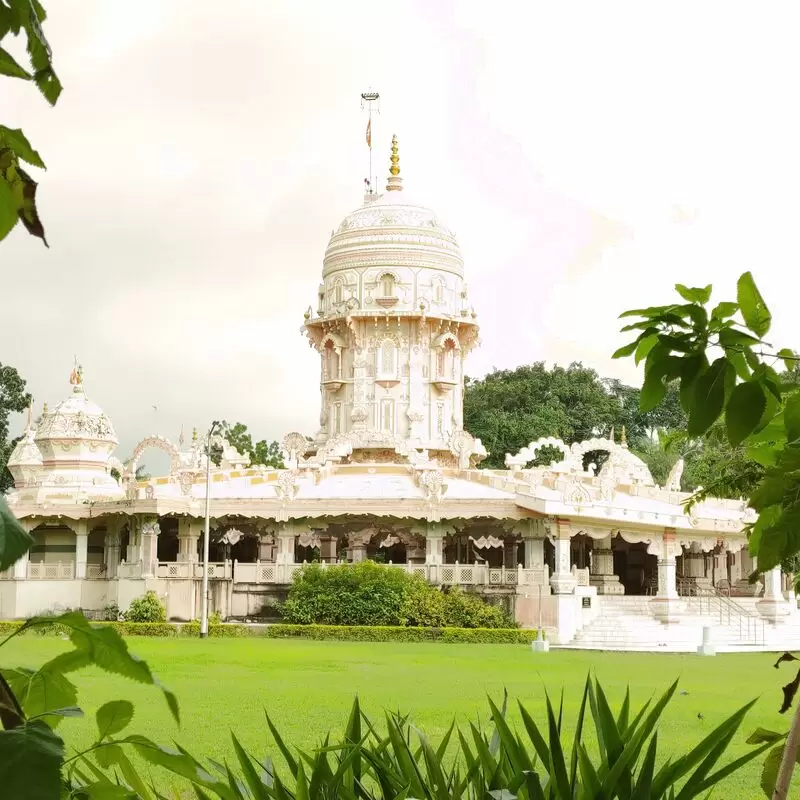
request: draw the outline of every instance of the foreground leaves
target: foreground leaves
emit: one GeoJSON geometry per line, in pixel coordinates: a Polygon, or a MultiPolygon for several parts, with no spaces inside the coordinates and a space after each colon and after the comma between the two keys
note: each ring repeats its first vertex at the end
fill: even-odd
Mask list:
{"type": "MultiPolygon", "coordinates": [[[[643,410],[654,408],[662,400],[671,382],[678,384],[681,403],[689,418],[687,432],[690,437],[706,436],[723,422],[731,447],[744,446],[748,459],[766,469],[747,502],[759,514],[757,522],[748,527],[750,552],[758,558],[759,569],[766,572],[800,551],[800,372],[798,355],[786,348],[777,351],[764,339],[771,327],[772,317],[751,273],[746,272],[737,280],[737,302],[722,301],[709,310],[712,287],[692,288],[679,284],[675,287],[683,302],[624,312],[621,316],[641,318],[624,326],[623,331],[639,331],[637,338],[614,353],[616,358],[635,356],[645,347],[647,351],[641,405],[643,410]],[[786,366],[790,373],[779,374],[775,367],[786,366]]],[[[714,495],[714,483],[706,486],[692,501],[714,495]]],[[[734,476],[724,475],[725,486],[738,483],[734,476]]],[[[744,484],[753,476],[742,475],[744,484]]]]}
{"type": "Polygon", "coordinates": [[[33,543],[33,539],[22,527],[11,512],[2,496],[0,496],[0,571],[4,571],[14,565],[28,550],[33,543]]]}

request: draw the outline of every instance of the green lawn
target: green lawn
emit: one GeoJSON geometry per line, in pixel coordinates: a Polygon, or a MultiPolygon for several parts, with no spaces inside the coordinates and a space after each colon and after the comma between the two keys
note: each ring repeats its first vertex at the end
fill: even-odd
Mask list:
{"type": "MultiPolygon", "coordinates": [[[[358,694],[367,713],[378,719],[384,709],[399,709],[409,714],[436,741],[455,716],[460,722],[478,714],[485,718],[486,694],[501,698],[504,687],[541,719],[545,686],[554,695],[565,686],[567,719],[574,719],[587,670],[594,669],[616,704],[630,683],[634,706],[680,677],[679,691],[667,711],[660,732],[661,753],[680,753],[687,744],[698,742],[719,721],[747,700],[763,694],[742,728],[741,743],[755,726],[784,730],[791,720],[778,714],[780,686],[794,676],[773,670],[774,655],[721,655],[711,659],[697,656],[564,652],[536,655],[521,646],[315,642],[256,639],[165,640],[129,639],[131,650],[148,661],[161,680],[179,696],[183,721],[180,731],[172,722],[163,699],[157,691],[91,669],[75,675],[87,720],[65,720],[60,729],[70,745],[90,744],[94,710],[108,699],[128,698],[136,704],[136,716],[129,730],[166,742],[174,738],[196,754],[223,760],[233,756],[229,733],[233,728],[244,744],[258,754],[270,751],[280,760],[266,730],[263,710],[267,709],[288,742],[307,747],[314,746],[328,729],[342,729],[354,695],[358,694]]],[[[59,652],[65,644],[57,639],[29,637],[13,640],[0,650],[0,664],[35,666],[59,652]]],[[[715,797],[744,799],[762,797],[758,786],[760,765],[754,764],[731,779],[715,797]]]]}

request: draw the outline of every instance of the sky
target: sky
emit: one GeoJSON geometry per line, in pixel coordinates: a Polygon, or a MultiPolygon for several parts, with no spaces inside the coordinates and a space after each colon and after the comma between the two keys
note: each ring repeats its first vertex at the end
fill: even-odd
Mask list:
{"type": "Polygon", "coordinates": [[[800,292],[800,116],[796,111],[796,77],[800,72],[794,3],[472,2],[226,0],[224,7],[206,0],[50,0],[45,28],[65,91],[54,109],[29,84],[2,79],[2,124],[23,128],[46,162],[37,194],[51,249],[18,228],[0,247],[1,362],[18,368],[40,408],[66,397],[74,355],[83,364],[86,392],[113,419],[124,459],[140,439],[157,432],[171,438],[218,418],[245,422],[257,438],[280,438],[290,430],[313,434],[318,426],[318,359],[300,332],[305,308],[316,303],[324,250],[333,228],[360,203],[369,164],[360,94],[370,87],[381,94],[380,114],[373,119],[374,172],[385,179],[391,134],[398,134],[405,189],[438,212],[459,237],[483,341],[467,363],[469,376],[540,360],[563,364],[576,360],[633,384],[641,379],[632,363],[609,358],[620,344],[618,313],[671,300],[674,284],[714,285],[716,299],[734,299],[737,275],[751,269],[775,317],[771,336],[777,347],[800,345],[797,305],[800,292]]]}

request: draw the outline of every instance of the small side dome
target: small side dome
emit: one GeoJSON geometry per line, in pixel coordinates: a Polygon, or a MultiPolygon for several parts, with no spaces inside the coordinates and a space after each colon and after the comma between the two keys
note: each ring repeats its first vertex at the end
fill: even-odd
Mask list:
{"type": "Polygon", "coordinates": [[[8,459],[7,466],[14,480],[16,488],[33,485],[41,471],[43,461],[41,452],[35,441],[35,430],[30,424],[23,436],[13,449],[8,459]]]}

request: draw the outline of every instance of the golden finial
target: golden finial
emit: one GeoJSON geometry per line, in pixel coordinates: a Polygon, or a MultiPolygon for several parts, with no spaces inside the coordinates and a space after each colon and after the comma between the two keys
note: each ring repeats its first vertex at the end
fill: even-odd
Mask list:
{"type": "Polygon", "coordinates": [[[399,152],[397,136],[393,135],[391,148],[390,165],[390,176],[387,183],[387,191],[398,191],[402,190],[402,178],[400,178],[399,156],[399,152]]]}
{"type": "Polygon", "coordinates": [[[625,426],[623,424],[621,431],[621,438],[620,443],[623,447],[627,447],[627,443],[626,430],[625,426]]]}

